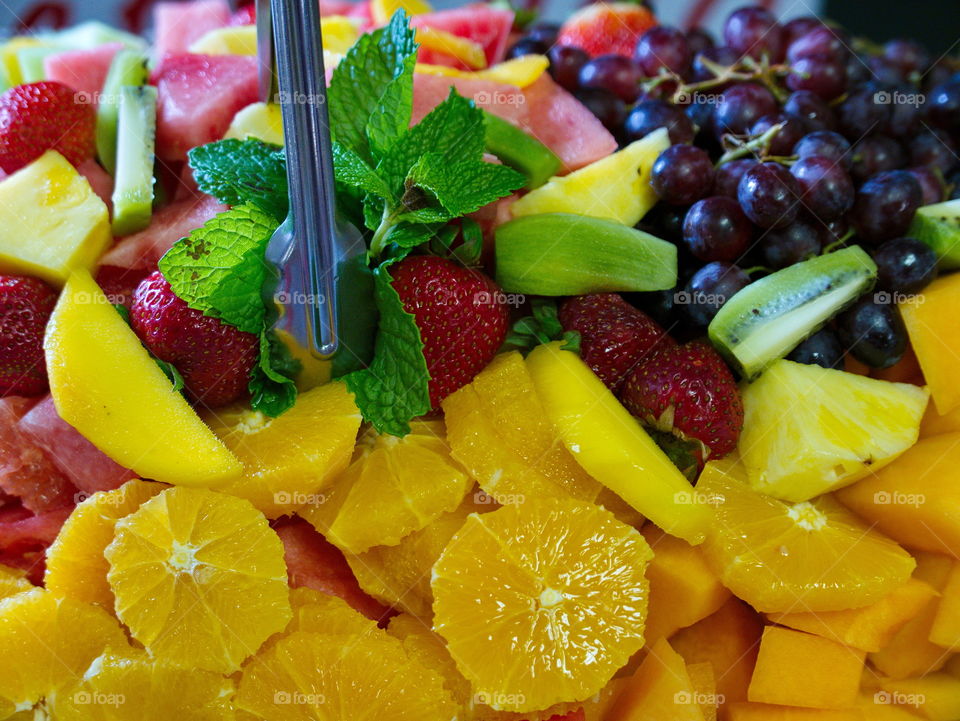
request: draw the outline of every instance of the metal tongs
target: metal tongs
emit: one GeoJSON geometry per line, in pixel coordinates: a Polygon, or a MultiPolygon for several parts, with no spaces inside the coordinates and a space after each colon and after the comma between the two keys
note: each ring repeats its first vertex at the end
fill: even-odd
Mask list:
{"type": "Polygon", "coordinates": [[[335,209],[333,163],[328,117],[318,0],[257,0],[257,34],[261,99],[266,102],[280,101],[284,131],[290,204],[288,216],[267,244],[266,259],[276,270],[273,298],[278,312],[275,328],[287,331],[295,341],[317,358],[330,358],[339,348],[338,268],[364,245],[357,229],[338,220],[335,209]]]}

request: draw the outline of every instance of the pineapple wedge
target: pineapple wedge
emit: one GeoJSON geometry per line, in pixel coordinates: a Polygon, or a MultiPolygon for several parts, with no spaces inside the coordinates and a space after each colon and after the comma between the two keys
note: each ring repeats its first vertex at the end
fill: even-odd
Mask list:
{"type": "Polygon", "coordinates": [[[742,389],[745,417],[739,450],[751,484],[756,490],[787,501],[799,502],[850,484],[888,463],[916,442],[929,394],[927,390],[910,384],[888,382],[830,369],[780,360],[769,367],[760,378],[742,389]]]}

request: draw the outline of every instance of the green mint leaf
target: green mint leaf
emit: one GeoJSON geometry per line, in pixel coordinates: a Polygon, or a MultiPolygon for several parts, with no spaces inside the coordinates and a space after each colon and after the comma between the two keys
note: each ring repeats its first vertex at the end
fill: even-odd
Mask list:
{"type": "Polygon", "coordinates": [[[295,404],[297,395],[297,390],[293,379],[300,370],[300,362],[294,359],[286,345],[280,341],[272,331],[262,331],[260,335],[260,351],[259,360],[252,373],[248,387],[251,397],[251,408],[272,417],[279,416],[295,404]]]}
{"type": "Polygon", "coordinates": [[[428,384],[430,378],[423,352],[423,342],[413,316],[405,311],[400,297],[392,286],[389,271],[390,263],[386,262],[374,270],[376,284],[375,295],[380,317],[373,361],[368,368],[345,376],[347,386],[355,395],[357,403],[364,417],[380,432],[402,437],[410,432],[409,420],[431,411],[428,384]]]}
{"type": "Polygon", "coordinates": [[[113,304],[114,308],[123,319],[129,325],[131,321],[130,316],[130,311],[125,305],[121,304],[113,304]]]}
{"type": "Polygon", "coordinates": [[[392,80],[385,89],[380,101],[380,111],[371,115],[366,127],[366,134],[374,155],[379,157],[385,154],[407,130],[412,113],[413,97],[413,88],[412,75],[416,60],[416,54],[407,56],[402,74],[392,80]]]}
{"type": "Polygon", "coordinates": [[[370,165],[357,153],[338,142],[334,142],[332,148],[336,181],[342,184],[365,192],[393,202],[393,193],[388,185],[370,165]]]}
{"type": "Polygon", "coordinates": [[[368,125],[373,116],[382,112],[386,100],[402,115],[376,122],[371,127],[376,138],[375,147],[381,148],[390,144],[391,126],[403,131],[409,123],[410,115],[403,116],[404,109],[410,106],[406,100],[406,92],[403,88],[387,90],[395,79],[405,78],[400,84],[408,83],[412,99],[412,74],[417,48],[414,29],[410,28],[406,15],[399,9],[388,24],[372,33],[361,36],[334,70],[328,90],[328,111],[333,135],[336,140],[355,151],[366,160],[372,160],[367,132],[368,125]]]}
{"type": "Polygon", "coordinates": [[[159,359],[154,356],[153,359],[159,367],[171,382],[174,391],[181,391],[184,387],[184,380],[175,366],[171,363],[159,359]]]}
{"type": "Polygon", "coordinates": [[[474,266],[479,263],[483,250],[484,242],[483,231],[475,220],[465,217],[461,219],[461,226],[462,242],[453,252],[456,257],[463,263],[468,266],[474,266]]]}
{"type": "Polygon", "coordinates": [[[431,223],[399,222],[391,228],[386,237],[386,242],[394,244],[402,248],[411,249],[431,240],[441,228],[445,227],[445,223],[431,223]]]}
{"type": "Polygon", "coordinates": [[[580,343],[580,334],[575,331],[564,331],[558,315],[556,303],[552,298],[534,298],[531,302],[532,315],[524,317],[514,323],[504,343],[504,350],[518,350],[525,354],[537,346],[556,340],[564,341],[561,348],[579,353],[580,343]]]}
{"type": "Polygon", "coordinates": [[[226,139],[194,148],[188,152],[189,163],[200,190],[231,206],[252,203],[279,220],[286,216],[288,203],[286,166],[283,153],[280,147],[257,140],[226,139]]]}
{"type": "Polygon", "coordinates": [[[268,275],[263,253],[277,225],[277,220],[256,205],[247,203],[215,216],[204,225],[176,243],[160,260],[159,268],[177,296],[184,300],[189,306],[247,332],[258,333],[263,329],[265,308],[261,292],[268,275]]]}
{"type": "Polygon", "coordinates": [[[451,218],[466,215],[524,186],[527,182],[523,175],[508,167],[476,160],[464,160],[452,162],[450,158],[437,153],[430,152],[423,155],[410,172],[407,180],[422,189],[429,191],[451,218]]]}

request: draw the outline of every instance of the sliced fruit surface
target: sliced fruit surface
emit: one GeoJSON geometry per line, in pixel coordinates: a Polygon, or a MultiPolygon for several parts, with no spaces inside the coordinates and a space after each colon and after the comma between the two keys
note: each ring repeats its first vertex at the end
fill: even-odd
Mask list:
{"type": "Polygon", "coordinates": [[[901,314],[914,350],[938,412],[943,415],[960,406],[960,390],[955,380],[956,367],[955,359],[960,350],[960,335],[951,321],[960,311],[960,275],[949,275],[935,281],[925,289],[922,295],[900,305],[901,314]]]}
{"type": "Polygon", "coordinates": [[[226,133],[225,138],[247,139],[252,138],[282,146],[284,142],[282,121],[279,104],[253,103],[239,111],[234,117],[226,133]]]}
{"type": "Polygon", "coordinates": [[[762,492],[788,501],[799,502],[852,483],[886,465],[916,442],[928,397],[927,391],[912,384],[887,382],[815,365],[802,364],[782,359],[774,363],[755,381],[743,387],[744,429],[739,442],[740,454],[752,487],[762,492]]]}
{"type": "Polygon", "coordinates": [[[246,501],[203,489],[170,488],[145,503],[135,512],[117,523],[115,538],[103,552],[110,566],[107,578],[116,598],[116,614],[151,654],[161,656],[176,666],[232,673],[269,635],[283,629],[291,617],[283,546],[262,515],[246,501]]]}
{"type": "Polygon", "coordinates": [[[6,598],[17,594],[24,591],[31,590],[33,586],[26,577],[23,570],[3,565],[0,565],[0,599],[6,598]]]}
{"type": "Polygon", "coordinates": [[[659,639],[652,647],[635,673],[625,682],[625,686],[605,717],[607,721],[632,721],[636,719],[675,719],[679,721],[703,721],[704,717],[696,698],[696,690],[683,658],[673,649],[665,639],[659,639]]]}
{"type": "Polygon", "coordinates": [[[301,631],[357,635],[375,634],[380,632],[375,621],[370,620],[339,597],[319,592],[307,587],[291,589],[290,598],[293,617],[284,631],[285,634],[301,631]]]}
{"type": "Polygon", "coordinates": [[[213,432],[243,465],[243,473],[218,486],[217,490],[244,498],[269,517],[284,515],[302,506],[316,506],[324,501],[321,491],[334,477],[349,465],[362,417],[345,383],[337,381],[322,385],[299,395],[293,408],[274,419],[243,404],[205,413],[205,418],[213,432]]]}
{"type": "Polygon", "coordinates": [[[588,473],[613,491],[631,506],[669,533],[695,544],[702,541],[710,521],[710,509],[698,502],[688,481],[603,383],[575,353],[559,349],[559,343],[538,346],[528,357],[527,363],[534,385],[549,418],[569,451],[588,473]]]}
{"type": "Polygon", "coordinates": [[[833,611],[864,606],[877,601],[909,578],[915,564],[913,558],[893,541],[867,526],[830,496],[792,504],[756,492],[748,485],[743,467],[733,458],[708,463],[698,482],[696,490],[714,509],[714,520],[704,546],[706,556],[727,588],[761,612],[776,613],[795,611],[833,611]]]}
{"type": "Polygon", "coordinates": [[[145,350],[132,330],[109,302],[88,272],[73,273],[64,289],[48,325],[44,344],[51,390],[59,415],[120,465],[135,470],[140,476],[170,483],[205,484],[239,475],[242,465],[207,427],[145,350]]]}
{"type": "Polygon", "coordinates": [[[582,700],[597,692],[642,644],[648,587],[643,571],[652,554],[638,531],[619,522],[606,510],[568,499],[530,499],[523,505],[505,506],[490,513],[470,516],[435,564],[431,583],[434,595],[435,629],[444,637],[460,671],[471,681],[473,688],[493,709],[520,712],[545,708],[555,703],[582,700]]]}
{"type": "Polygon", "coordinates": [[[916,211],[910,228],[909,235],[920,240],[928,245],[936,252],[940,266],[944,269],[952,269],[960,267],[960,200],[954,200],[923,206],[916,211]]]}
{"type": "Polygon", "coordinates": [[[375,546],[394,546],[406,536],[426,527],[444,513],[456,509],[474,482],[450,455],[442,421],[413,421],[410,433],[402,438],[379,434],[371,428],[360,436],[353,463],[324,491],[324,502],[300,508],[299,515],[309,521],[329,540],[342,549],[354,554],[361,553],[375,546]]]}

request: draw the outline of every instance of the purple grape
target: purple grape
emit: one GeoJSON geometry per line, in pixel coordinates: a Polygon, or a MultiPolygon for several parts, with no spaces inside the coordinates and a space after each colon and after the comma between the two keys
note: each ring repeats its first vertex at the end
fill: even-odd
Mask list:
{"type": "Polygon", "coordinates": [[[805,207],[822,221],[829,221],[841,217],[852,208],[855,197],[855,188],[850,176],[844,168],[835,160],[817,156],[808,156],[797,161],[791,168],[791,174],[797,179],[802,191],[801,199],[805,207]]]}
{"type": "Polygon", "coordinates": [[[784,45],[784,37],[783,30],[772,13],[759,6],[747,6],[736,10],[728,16],[723,31],[725,43],[740,53],[758,59],[765,55],[773,62],[778,62],[783,59],[784,45]]]}
{"type": "Polygon", "coordinates": [[[758,164],[757,160],[750,158],[745,158],[727,162],[718,167],[715,172],[714,185],[714,194],[736,199],[738,186],[743,175],[748,169],[758,164]]]}
{"type": "Polygon", "coordinates": [[[803,220],[799,220],[783,228],[775,228],[767,231],[759,241],[759,251],[765,265],[774,270],[784,268],[819,254],[821,250],[821,238],[818,228],[810,222],[803,220]]]}
{"type": "Polygon", "coordinates": [[[612,93],[625,102],[633,102],[639,94],[642,74],[637,66],[631,59],[615,54],[607,54],[595,58],[584,64],[579,73],[579,84],[581,88],[602,89],[612,93]]]}
{"type": "Polygon", "coordinates": [[[661,100],[646,100],[637,104],[630,112],[624,122],[624,134],[628,140],[637,140],[662,127],[667,127],[671,143],[677,144],[686,143],[692,143],[695,136],[694,125],[681,108],[661,100]]]}
{"type": "Polygon", "coordinates": [[[549,51],[548,55],[550,62],[549,72],[556,82],[569,91],[573,91],[577,88],[579,81],[579,74],[584,65],[590,60],[590,56],[580,48],[567,45],[554,45],[549,51]]]}
{"type": "Polygon", "coordinates": [[[910,163],[914,165],[936,168],[944,175],[949,175],[958,164],[957,149],[956,144],[948,133],[937,127],[920,133],[913,137],[909,142],[910,163]]]}
{"type": "Polygon", "coordinates": [[[546,54],[549,49],[550,45],[539,40],[525,36],[520,38],[517,42],[508,49],[506,56],[509,59],[517,58],[526,55],[537,54],[539,55],[546,54]]]}
{"type": "Polygon", "coordinates": [[[682,294],[678,294],[678,306],[681,299],[684,313],[696,328],[706,328],[726,301],[750,283],[750,277],[739,267],[730,263],[717,261],[709,263],[697,270],[687,283],[682,294]]]}
{"type": "Polygon", "coordinates": [[[791,65],[791,71],[786,80],[787,86],[794,91],[806,90],[814,93],[824,100],[831,100],[839,96],[846,90],[847,82],[845,61],[824,55],[811,55],[799,58],[791,65]]]}
{"type": "Polygon", "coordinates": [[[784,41],[788,47],[800,38],[817,28],[824,27],[823,23],[820,19],[813,16],[801,16],[792,19],[783,25],[784,41]]]}
{"type": "Polygon", "coordinates": [[[761,117],[751,128],[749,134],[753,137],[758,137],[777,124],[782,124],[781,129],[774,135],[769,144],[768,154],[776,156],[786,156],[790,155],[795,145],[804,135],[806,131],[805,123],[799,118],[781,113],[777,113],[761,117]]]}
{"type": "Polygon", "coordinates": [[[822,239],[822,243],[824,248],[828,247],[838,242],[846,236],[849,231],[850,227],[849,223],[845,216],[831,221],[820,228],[822,239]]]}
{"type": "Polygon", "coordinates": [[[704,102],[700,101],[697,96],[694,96],[694,101],[683,106],[684,112],[693,124],[698,135],[703,129],[711,128],[714,108],[713,103],[704,102]]]}
{"type": "Polygon", "coordinates": [[[849,88],[866,82],[873,77],[867,61],[861,56],[855,53],[851,53],[848,57],[846,65],[848,84],[849,88]]]}
{"type": "Polygon", "coordinates": [[[652,234],[675,243],[681,242],[683,238],[683,224],[688,208],[680,206],[674,206],[659,202],[644,219],[645,224],[648,220],[652,227],[652,234]]]}
{"type": "Polygon", "coordinates": [[[746,134],[758,119],[776,111],[776,100],[770,91],[761,85],[753,83],[745,83],[729,88],[723,92],[714,111],[714,131],[717,137],[727,132],[738,135],[746,134]]]}
{"type": "Polygon", "coordinates": [[[902,83],[906,80],[906,76],[902,71],[900,67],[882,56],[869,56],[866,61],[873,79],[876,81],[885,85],[896,85],[902,83]]]}
{"type": "Polygon", "coordinates": [[[791,43],[787,50],[787,59],[790,64],[794,64],[802,58],[813,57],[823,57],[845,64],[848,52],[847,48],[842,38],[832,29],[823,24],[791,43]]]}
{"type": "Polygon", "coordinates": [[[853,164],[851,174],[856,181],[863,182],[869,178],[881,172],[898,169],[904,166],[906,162],[906,154],[901,145],[895,140],[884,135],[871,135],[862,139],[853,146],[852,154],[853,164]]]}
{"type": "Polygon", "coordinates": [[[881,173],[868,180],[857,192],[851,218],[859,238],[869,243],[877,243],[881,241],[905,235],[916,211],[922,201],[922,191],[918,182],[908,171],[895,170],[881,173]]]}
{"type": "Polygon", "coordinates": [[[930,63],[930,57],[922,46],[914,41],[905,39],[894,39],[886,43],[883,50],[883,57],[890,63],[897,67],[905,77],[913,73],[923,72],[930,63]]]}
{"type": "Polygon", "coordinates": [[[922,166],[907,169],[914,177],[920,185],[922,193],[922,200],[921,205],[928,205],[938,203],[944,200],[945,189],[945,185],[941,174],[929,167],[922,166]]]}
{"type": "Polygon", "coordinates": [[[878,101],[883,100],[883,91],[876,86],[867,84],[853,90],[838,107],[838,119],[840,131],[849,139],[857,140],[873,132],[879,132],[883,127],[889,115],[889,105],[878,101]]]}
{"type": "Polygon", "coordinates": [[[839,163],[848,171],[852,166],[853,161],[850,142],[838,133],[826,130],[811,133],[803,137],[793,148],[793,153],[800,158],[816,156],[826,158],[839,163]]]}
{"type": "Polygon", "coordinates": [[[771,162],[765,162],[748,169],[739,182],[737,198],[744,212],[751,221],[763,228],[782,227],[791,224],[796,218],[798,212],[801,189],[797,180],[785,166],[771,162]]]}
{"type": "Polygon", "coordinates": [[[674,205],[688,205],[708,195],[712,189],[714,177],[714,168],[709,156],[704,150],[693,145],[673,145],[662,152],[652,166],[651,183],[658,196],[667,203],[674,205]]]}
{"type": "Polygon", "coordinates": [[[686,36],[678,29],[667,26],[657,26],[647,31],[642,35],[637,43],[634,54],[634,58],[644,75],[651,77],[657,76],[662,68],[685,77],[689,71],[692,57],[686,36]]]}
{"type": "Polygon", "coordinates": [[[877,303],[872,294],[863,297],[838,317],[837,326],[841,342],[856,359],[873,368],[887,368],[897,363],[902,357],[907,348],[908,340],[906,330],[896,305],[888,303],[877,303]]]}
{"type": "Polygon", "coordinates": [[[949,60],[942,60],[933,64],[922,77],[922,87],[928,95],[936,86],[952,81],[954,74],[954,70],[948,65],[949,60]]]}
{"type": "Polygon", "coordinates": [[[960,199],[960,171],[959,171],[952,174],[947,180],[947,189],[949,193],[947,200],[953,200],[960,199]]]}
{"type": "Polygon", "coordinates": [[[711,48],[715,47],[715,43],[711,34],[701,28],[693,28],[686,32],[687,43],[692,57],[711,48]]]}
{"type": "Polygon", "coordinates": [[[818,365],[825,368],[843,369],[844,361],[844,347],[834,332],[827,328],[823,328],[812,335],[802,342],[787,356],[787,360],[810,365],[818,365]]]}
{"type": "Polygon", "coordinates": [[[619,132],[626,114],[626,106],[622,100],[612,93],[606,90],[598,88],[581,88],[574,93],[575,97],[595,115],[607,129],[613,133],[619,132]]]}
{"type": "Polygon", "coordinates": [[[889,114],[882,132],[897,138],[902,138],[915,135],[919,129],[922,117],[922,108],[925,98],[916,87],[908,84],[904,84],[887,91],[887,98],[890,102],[889,114]]]}
{"type": "Polygon", "coordinates": [[[948,130],[960,130],[960,80],[953,80],[935,87],[931,92],[927,104],[927,115],[934,124],[948,130]]]}
{"type": "Polygon", "coordinates": [[[933,281],[937,274],[937,255],[928,245],[916,239],[907,237],[889,240],[881,244],[872,254],[873,259],[877,266],[877,288],[895,294],[916,294],[933,281]]]}
{"type": "Polygon", "coordinates": [[[736,260],[747,248],[751,242],[753,231],[752,225],[736,201],[722,196],[715,196],[698,201],[692,205],[684,219],[683,236],[686,246],[695,257],[706,262],[736,260]]]}
{"type": "Polygon", "coordinates": [[[692,65],[691,80],[699,82],[707,80],[711,80],[715,77],[713,73],[704,62],[705,59],[724,67],[729,67],[734,65],[740,60],[740,54],[733,49],[726,46],[708,48],[695,54],[692,65]]]}
{"type": "Polygon", "coordinates": [[[834,129],[836,122],[835,114],[829,105],[822,99],[814,93],[807,90],[799,90],[792,93],[784,102],[783,111],[787,114],[802,118],[805,122],[809,131],[828,130],[834,129]]]}

